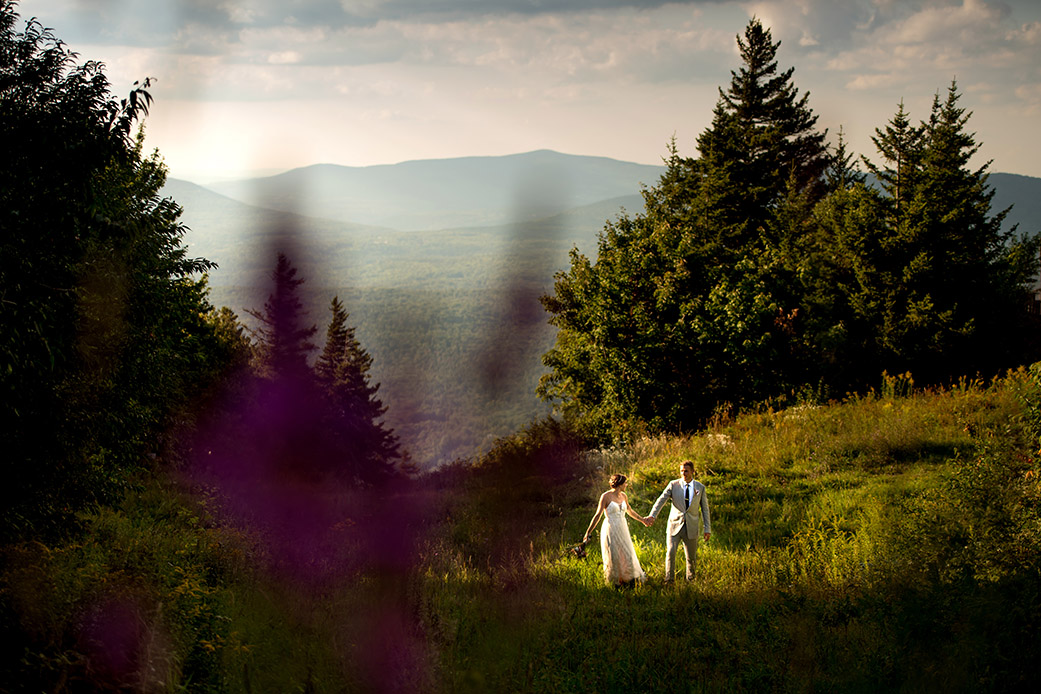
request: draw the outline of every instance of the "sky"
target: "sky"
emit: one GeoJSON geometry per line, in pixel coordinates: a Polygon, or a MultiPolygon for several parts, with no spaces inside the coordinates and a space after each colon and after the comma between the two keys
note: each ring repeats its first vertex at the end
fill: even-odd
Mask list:
{"type": "Polygon", "coordinates": [[[673,136],[681,155],[695,156],[695,139],[709,125],[719,90],[741,64],[735,39],[754,15],[779,39],[778,66],[795,68],[794,80],[834,142],[840,126],[855,153],[875,156],[871,136],[893,116],[901,100],[914,120],[927,120],[932,99],[956,80],[962,95],[961,105],[973,113],[967,127],[983,145],[976,164],[992,160],[991,171],[1041,176],[1041,3],[1036,0],[689,0],[671,3],[655,0],[21,0],[15,9],[24,21],[33,16],[85,59],[102,61],[116,96],[124,96],[134,81],[151,76],[154,104],[146,122],[147,146],[159,150],[173,176],[201,183],[269,174],[318,163],[365,166],[421,159],[511,154],[541,149],[660,165],[673,136]]]}

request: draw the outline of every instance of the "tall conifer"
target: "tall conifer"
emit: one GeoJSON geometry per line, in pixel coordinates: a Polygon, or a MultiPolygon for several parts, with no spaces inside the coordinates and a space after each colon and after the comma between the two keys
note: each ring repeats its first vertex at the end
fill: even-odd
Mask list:
{"type": "Polygon", "coordinates": [[[397,437],[381,422],[386,409],[377,395],[379,384],[372,385],[368,377],[373,359],[355,337],[355,328],[347,325],[348,314],[338,297],[334,297],[330,305],[331,317],[323,350],[315,366],[315,373],[329,403],[329,427],[333,436],[337,439],[346,464],[355,478],[370,482],[382,482],[393,470],[393,462],[401,457],[397,437]]]}
{"type": "Polygon", "coordinates": [[[299,288],[305,280],[296,277],[297,271],[285,254],[280,252],[277,256],[276,267],[272,274],[273,290],[265,304],[263,312],[252,309],[246,311],[259,321],[260,325],[253,332],[258,341],[259,372],[269,376],[297,374],[307,371],[307,357],[316,346],[311,341],[317,331],[316,325],[306,326],[304,319],[306,314],[299,295],[299,288]]]}
{"type": "Polygon", "coordinates": [[[629,423],[644,422],[653,430],[691,428],[703,422],[721,401],[739,405],[756,401],[784,387],[794,374],[791,350],[796,312],[790,305],[791,283],[781,251],[791,230],[802,230],[815,202],[823,192],[823,173],[829,159],[806,95],[800,96],[791,81],[793,70],[777,72],[776,43],[758,20],[752,20],[738,41],[743,63],[716,104],[712,126],[698,139],[699,159],[684,158],[670,142],[666,171],[656,187],[644,191],[645,214],[607,224],[601,236],[596,263],[574,253],[570,272],[558,274],[553,295],[543,301],[559,331],[556,345],[543,359],[553,371],[542,380],[539,392],[544,398],[560,400],[560,409],[599,433],[624,430],[629,423]]]}
{"type": "Polygon", "coordinates": [[[936,94],[928,121],[913,125],[902,101],[887,126],[876,130],[874,141],[882,164],[863,159],[877,181],[877,189],[860,188],[853,197],[836,195],[832,203],[845,200],[842,216],[828,216],[830,227],[841,231],[832,239],[845,245],[832,247],[833,257],[844,258],[857,273],[847,282],[836,283],[835,291],[853,309],[846,326],[865,343],[859,348],[849,345],[864,356],[860,377],[861,386],[882,371],[912,371],[919,382],[932,383],[979,372],[988,377],[1027,358],[1022,348],[1036,330],[1025,323],[1025,285],[1033,273],[1038,241],[1013,240],[1014,230],[1002,231],[1005,210],[991,215],[992,190],[987,184],[987,163],[974,169],[970,162],[980,149],[973,135],[965,130],[970,115],[958,105],[960,95],[953,81],[944,100],[936,94]]]}
{"type": "Polygon", "coordinates": [[[747,25],[743,37],[736,37],[743,65],[731,73],[731,81],[727,90],[720,89],[712,123],[699,137],[697,143],[700,156],[696,168],[703,199],[715,218],[732,249],[739,249],[755,240],[769,225],[772,211],[788,191],[790,182],[797,194],[807,195],[811,203],[820,199],[824,193],[823,174],[829,162],[824,133],[816,130],[817,117],[808,106],[809,93],[800,95],[792,80],[794,67],[779,73],[776,53],[781,41],[774,42],[770,31],[756,18],[747,25]]]}
{"type": "Polygon", "coordinates": [[[872,140],[884,163],[880,167],[864,156],[862,161],[877,180],[886,197],[886,205],[892,226],[896,228],[900,226],[914,193],[923,154],[923,128],[912,124],[901,99],[896,113],[883,129],[877,128],[872,140]]]}

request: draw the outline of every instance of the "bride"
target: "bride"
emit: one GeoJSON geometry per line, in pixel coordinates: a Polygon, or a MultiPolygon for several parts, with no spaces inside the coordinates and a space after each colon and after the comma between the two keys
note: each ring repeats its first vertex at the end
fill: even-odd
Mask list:
{"type": "Polygon", "coordinates": [[[625,491],[627,484],[626,475],[615,474],[610,477],[610,489],[601,495],[597,509],[584,536],[584,542],[588,542],[592,532],[603,514],[605,521],[600,533],[601,547],[605,579],[607,583],[621,586],[645,580],[646,576],[637,557],[625,516],[627,514],[647,526],[651,523],[649,519],[639,516],[629,507],[625,491]]]}

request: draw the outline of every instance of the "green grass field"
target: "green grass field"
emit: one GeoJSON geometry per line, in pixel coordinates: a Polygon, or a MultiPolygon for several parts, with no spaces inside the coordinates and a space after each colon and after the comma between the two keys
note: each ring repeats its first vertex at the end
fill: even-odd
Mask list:
{"type": "Polygon", "coordinates": [[[341,500],[344,556],[357,558],[368,537],[411,509],[401,545],[388,545],[344,573],[322,573],[317,581],[285,581],[261,538],[220,521],[220,500],[159,479],[145,483],[119,507],[86,514],[71,541],[6,547],[2,592],[5,630],[23,645],[3,662],[6,691],[88,691],[97,684],[136,691],[729,692],[1021,691],[1041,685],[1041,476],[1037,459],[1041,404],[1037,375],[1022,371],[988,386],[967,381],[945,390],[915,391],[909,377],[886,378],[879,392],[837,403],[746,414],[690,436],[644,440],[630,447],[588,452],[561,443],[551,427],[536,425],[500,443],[475,466],[445,468],[374,504],[357,490],[341,500]],[[567,548],[580,540],[610,473],[628,474],[630,502],[644,515],[683,459],[694,459],[712,505],[713,536],[700,547],[696,580],[663,584],[664,525],[629,524],[649,581],[630,590],[605,586],[596,541],[584,560],[568,555],[567,548]],[[104,666],[84,627],[114,613],[127,615],[126,667],[104,666]]]}

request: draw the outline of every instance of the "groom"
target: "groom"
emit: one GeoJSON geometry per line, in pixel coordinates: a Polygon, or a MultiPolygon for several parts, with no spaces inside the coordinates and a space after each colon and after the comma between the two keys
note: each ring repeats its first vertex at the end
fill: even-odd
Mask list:
{"type": "Polygon", "coordinates": [[[666,547],[665,578],[666,582],[672,582],[674,577],[674,560],[679,542],[683,544],[686,561],[686,580],[693,580],[696,564],[698,543],[699,517],[704,526],[704,540],[708,540],[711,533],[711,522],[708,503],[704,485],[694,480],[694,463],[688,460],[680,464],[681,478],[671,481],[665,488],[655,503],[649,515],[652,524],[665,504],[671,501],[671,507],[667,530],[666,547]]]}

